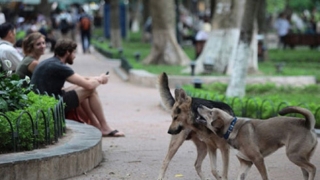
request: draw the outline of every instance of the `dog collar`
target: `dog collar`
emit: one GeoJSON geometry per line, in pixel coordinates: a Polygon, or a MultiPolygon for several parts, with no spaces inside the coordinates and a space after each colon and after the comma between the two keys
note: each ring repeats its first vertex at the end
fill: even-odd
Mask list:
{"type": "Polygon", "coordinates": [[[235,116],[234,118],[230,124],[230,125],[227,131],[224,135],[224,137],[223,135],[224,139],[228,139],[230,134],[232,131],[237,120],[237,119],[235,116]]]}

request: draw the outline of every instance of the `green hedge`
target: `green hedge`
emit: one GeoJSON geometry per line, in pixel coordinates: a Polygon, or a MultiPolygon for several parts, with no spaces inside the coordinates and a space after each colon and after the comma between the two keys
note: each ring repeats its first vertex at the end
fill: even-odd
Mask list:
{"type": "MultiPolygon", "coordinates": [[[[55,136],[53,112],[56,112],[56,107],[59,102],[56,98],[46,95],[38,95],[32,91],[32,87],[29,83],[30,78],[21,79],[15,74],[9,75],[6,73],[0,73],[0,130],[0,154],[10,152],[16,151],[16,147],[20,151],[33,149],[44,145],[50,143],[55,136]]],[[[64,107],[61,103],[60,107],[64,107]]]]}
{"type": "Polygon", "coordinates": [[[197,89],[190,85],[182,86],[187,91],[190,96],[225,102],[231,106],[237,116],[252,118],[260,118],[265,119],[277,115],[279,110],[287,106],[298,106],[303,107],[308,109],[315,115],[316,121],[316,128],[320,128],[320,106],[317,98],[320,87],[316,85],[312,85],[304,87],[299,88],[293,87],[277,87],[275,84],[247,85],[246,90],[246,97],[242,98],[229,98],[224,95],[225,94],[227,85],[220,83],[216,83],[208,85],[202,85],[202,89],[197,89]]]}

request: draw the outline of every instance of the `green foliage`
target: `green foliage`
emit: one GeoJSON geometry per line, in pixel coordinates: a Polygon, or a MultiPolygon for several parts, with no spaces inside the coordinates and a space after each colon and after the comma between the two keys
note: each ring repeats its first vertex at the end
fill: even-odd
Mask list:
{"type": "Polygon", "coordinates": [[[17,143],[20,150],[30,150],[34,148],[34,143],[38,143],[40,147],[46,145],[46,138],[53,140],[54,134],[54,121],[51,109],[53,110],[58,103],[58,100],[52,97],[45,95],[39,95],[31,91],[27,95],[29,106],[22,109],[18,109],[13,111],[8,111],[4,113],[4,117],[2,114],[0,117],[0,139],[1,143],[0,148],[0,154],[12,151],[13,149],[12,140],[12,134],[17,132],[19,141],[15,142],[17,143]],[[46,137],[46,128],[49,132],[46,137]]]}
{"type": "Polygon", "coordinates": [[[267,12],[272,14],[273,13],[278,13],[282,11],[286,8],[286,6],[294,11],[300,11],[300,12],[306,9],[308,9],[310,10],[317,5],[317,0],[289,0],[291,1],[285,0],[267,0],[267,12]]]}
{"type": "Polygon", "coordinates": [[[24,84],[28,83],[29,79],[28,78],[24,79],[20,79],[18,75],[16,74],[11,74],[13,75],[7,77],[4,73],[0,73],[0,81],[1,79],[0,86],[0,112],[13,111],[11,110],[22,109],[30,104],[28,102],[27,96],[26,94],[30,92],[32,90],[32,86],[31,85],[27,86],[24,84]]]}
{"type": "Polygon", "coordinates": [[[17,144],[20,150],[30,150],[34,148],[35,142],[39,143],[41,145],[45,144],[46,138],[45,130],[49,129],[49,135],[52,139],[54,135],[54,131],[52,111],[47,110],[52,109],[58,104],[58,100],[53,97],[39,95],[34,93],[32,90],[32,85],[29,84],[29,78],[24,79],[20,79],[18,75],[14,74],[10,76],[6,76],[5,73],[0,73],[1,82],[0,83],[0,133],[0,154],[12,151],[13,149],[12,141],[17,139],[11,135],[17,134],[18,138],[17,144]]]}
{"type": "Polygon", "coordinates": [[[224,96],[226,91],[227,85],[222,83],[207,84],[209,85],[204,84],[201,89],[196,89],[190,85],[186,85],[182,87],[187,91],[189,95],[196,97],[204,98],[218,101],[222,101],[228,103],[234,110],[236,115],[238,116],[254,118],[261,118],[265,119],[277,115],[278,111],[282,108],[286,106],[297,106],[304,107],[310,110],[315,116],[317,120],[316,125],[317,128],[320,128],[320,106],[318,105],[319,99],[314,96],[319,94],[320,89],[320,85],[311,85],[303,87],[279,86],[279,87],[274,84],[269,83],[265,84],[246,85],[246,97],[242,98],[234,97],[236,98],[228,98],[224,96]]]}
{"type": "Polygon", "coordinates": [[[267,0],[267,12],[272,14],[273,13],[277,13],[283,10],[284,10],[285,6],[285,2],[287,1],[284,0],[267,0]]]}

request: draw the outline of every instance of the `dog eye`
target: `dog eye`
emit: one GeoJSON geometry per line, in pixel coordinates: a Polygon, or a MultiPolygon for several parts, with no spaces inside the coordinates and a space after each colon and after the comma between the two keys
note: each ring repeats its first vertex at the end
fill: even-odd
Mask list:
{"type": "Polygon", "coordinates": [[[177,108],[177,114],[180,114],[181,113],[181,109],[179,108],[177,108]]]}
{"type": "Polygon", "coordinates": [[[175,120],[179,117],[177,116],[176,116],[172,119],[175,120]]]}

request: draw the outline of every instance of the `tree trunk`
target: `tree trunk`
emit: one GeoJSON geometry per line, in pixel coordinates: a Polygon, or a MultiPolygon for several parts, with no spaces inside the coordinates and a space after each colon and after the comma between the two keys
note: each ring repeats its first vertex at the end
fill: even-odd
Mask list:
{"type": "Polygon", "coordinates": [[[234,57],[237,44],[239,37],[240,31],[239,29],[243,12],[243,8],[245,0],[215,0],[217,1],[212,1],[212,3],[216,2],[217,4],[211,6],[216,7],[211,24],[212,24],[212,30],[210,33],[209,38],[206,42],[205,46],[202,52],[196,61],[195,73],[198,74],[205,72],[204,68],[204,64],[213,64],[213,71],[220,73],[224,73],[228,72],[228,66],[234,57]]]}
{"type": "Polygon", "coordinates": [[[111,20],[110,39],[111,45],[115,48],[121,48],[122,46],[122,42],[120,24],[120,19],[119,4],[118,0],[110,0],[110,22],[111,20]]]}
{"type": "Polygon", "coordinates": [[[259,4],[259,0],[246,0],[245,10],[242,22],[240,35],[239,42],[237,48],[236,57],[232,68],[233,72],[232,71],[230,82],[227,89],[226,95],[229,97],[241,97],[245,96],[246,78],[248,67],[250,56],[252,56],[251,51],[250,45],[253,38],[254,33],[254,25],[256,14],[256,10],[259,4]]]}
{"type": "Polygon", "coordinates": [[[215,12],[217,3],[217,0],[211,0],[210,7],[210,19],[213,19],[214,17],[215,12]]]}
{"type": "Polygon", "coordinates": [[[148,42],[150,37],[149,38],[149,34],[146,30],[146,24],[148,19],[150,15],[150,5],[149,0],[142,0],[143,7],[142,16],[142,20],[141,24],[142,34],[141,38],[142,42],[148,42]]]}
{"type": "Polygon", "coordinates": [[[175,12],[174,1],[150,1],[150,9],[152,20],[152,46],[151,53],[144,59],[143,64],[156,64],[179,65],[188,65],[190,61],[189,59],[177,42],[176,35],[176,31],[175,24],[176,26],[175,17],[175,12]]]}
{"type": "Polygon", "coordinates": [[[48,1],[50,0],[41,0],[40,4],[37,6],[38,11],[43,14],[46,18],[47,19],[49,19],[51,11],[51,4],[53,4],[48,1]]]}
{"type": "Polygon", "coordinates": [[[130,15],[131,20],[131,24],[130,29],[132,32],[136,32],[140,31],[140,27],[141,15],[140,10],[141,0],[137,0],[133,2],[133,5],[132,10],[130,15]]]}
{"type": "Polygon", "coordinates": [[[266,17],[266,11],[267,5],[266,0],[260,0],[259,6],[257,12],[257,16],[258,30],[258,34],[265,34],[267,30],[267,26],[266,22],[267,24],[266,17]]]}

